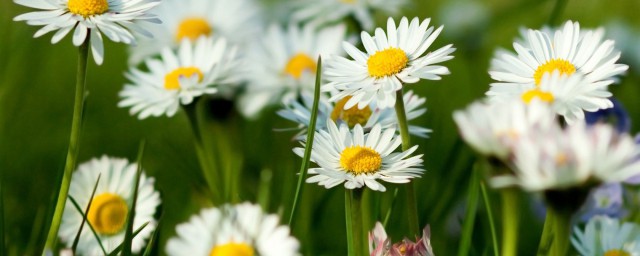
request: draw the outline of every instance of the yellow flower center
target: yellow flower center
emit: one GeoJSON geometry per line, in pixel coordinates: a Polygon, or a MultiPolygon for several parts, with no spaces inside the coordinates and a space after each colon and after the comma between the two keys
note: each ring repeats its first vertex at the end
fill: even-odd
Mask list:
{"type": "Polygon", "coordinates": [[[67,5],[70,12],[75,14],[80,15],[86,18],[95,15],[99,15],[104,13],[108,11],[109,7],[108,0],[69,0],[67,5]]]}
{"type": "Polygon", "coordinates": [[[179,78],[184,77],[190,77],[197,74],[200,82],[203,78],[203,74],[198,68],[194,67],[182,67],[173,71],[165,76],[165,80],[164,87],[167,90],[175,90],[180,89],[180,85],[179,78]]]}
{"type": "Polygon", "coordinates": [[[299,80],[304,71],[312,72],[316,72],[317,66],[316,62],[312,58],[307,55],[303,53],[298,53],[289,59],[284,71],[286,73],[299,80]]]}
{"type": "Polygon", "coordinates": [[[539,98],[541,100],[545,102],[551,102],[554,100],[554,96],[550,93],[546,92],[544,92],[536,88],[523,93],[521,97],[524,102],[528,104],[529,103],[535,98],[539,98]]]}
{"type": "Polygon", "coordinates": [[[372,111],[369,106],[359,110],[357,105],[345,110],[344,107],[348,100],[351,99],[351,96],[347,96],[336,103],[331,113],[331,119],[335,121],[341,120],[348,124],[349,127],[353,128],[357,124],[364,126],[367,122],[372,113],[372,111]]]}
{"type": "Polygon", "coordinates": [[[382,159],[379,153],[369,147],[357,146],[346,147],[341,153],[340,156],[340,164],[342,168],[351,173],[355,175],[364,174],[373,174],[377,172],[381,167],[382,163],[382,159]]]}
{"type": "Polygon", "coordinates": [[[217,245],[213,247],[209,255],[212,256],[254,256],[254,251],[252,247],[244,243],[237,243],[231,242],[226,244],[221,245],[217,245]]]}
{"type": "Polygon", "coordinates": [[[567,60],[559,59],[553,59],[538,67],[535,72],[533,76],[534,76],[535,84],[539,85],[544,74],[547,73],[551,73],[556,70],[560,71],[560,75],[570,75],[575,73],[576,69],[574,65],[567,60]]]}
{"type": "Polygon", "coordinates": [[[203,35],[208,37],[212,32],[212,28],[205,19],[201,18],[193,17],[195,18],[187,18],[183,20],[178,26],[176,37],[177,41],[181,41],[185,37],[193,41],[199,37],[203,35]]]}
{"type": "Polygon", "coordinates": [[[631,254],[625,251],[616,249],[612,249],[614,250],[610,250],[606,252],[605,252],[603,256],[631,256],[631,254]]]}
{"type": "Polygon", "coordinates": [[[378,51],[367,60],[368,72],[370,76],[377,78],[394,75],[402,71],[408,64],[409,60],[405,52],[398,48],[394,48],[392,47],[381,51],[378,51]]]}
{"type": "Polygon", "coordinates": [[[104,235],[115,235],[123,229],[127,219],[128,207],[124,199],[118,195],[109,193],[104,193],[94,197],[89,211],[87,215],[87,219],[91,224],[97,233],[104,235]]]}

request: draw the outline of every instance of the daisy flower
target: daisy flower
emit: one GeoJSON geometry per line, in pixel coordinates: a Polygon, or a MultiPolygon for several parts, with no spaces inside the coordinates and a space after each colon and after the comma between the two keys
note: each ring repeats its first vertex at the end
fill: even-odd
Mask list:
{"type": "Polygon", "coordinates": [[[607,256],[611,255],[640,256],[640,226],[634,223],[628,222],[620,223],[619,219],[614,219],[603,216],[596,216],[589,221],[585,227],[584,232],[577,227],[574,228],[574,232],[571,241],[573,245],[580,255],[585,256],[598,256],[603,255],[607,256]]]}
{"type": "MultiPolygon", "coordinates": [[[[376,106],[373,102],[363,109],[359,109],[355,106],[344,110],[344,106],[350,97],[344,98],[335,103],[328,101],[328,98],[324,96],[320,98],[318,111],[317,115],[316,130],[325,130],[327,126],[326,120],[330,119],[337,123],[346,123],[351,129],[358,123],[366,130],[370,130],[375,124],[380,124],[383,128],[394,127],[398,126],[397,118],[394,109],[389,108],[381,109],[376,106]]],[[[292,121],[298,123],[301,130],[301,135],[304,135],[310,120],[313,102],[313,96],[308,93],[301,93],[301,100],[290,98],[285,103],[285,108],[277,112],[284,118],[292,121]]],[[[422,107],[426,99],[415,95],[412,91],[408,91],[403,97],[407,114],[407,121],[414,120],[426,112],[426,108],[422,107]]],[[[410,134],[425,138],[431,130],[423,127],[410,125],[409,130],[410,134]]]]}
{"type": "Polygon", "coordinates": [[[26,21],[28,25],[44,26],[35,33],[34,37],[39,37],[49,32],[56,31],[51,40],[52,44],[58,42],[73,30],[73,44],[79,47],[89,36],[93,59],[99,65],[103,62],[104,52],[102,34],[106,35],[110,40],[127,44],[136,43],[132,32],[136,32],[146,36],[153,37],[148,31],[133,23],[133,21],[142,21],[154,23],[162,23],[155,15],[150,14],[149,10],[159,4],[161,0],[13,0],[17,4],[37,9],[42,11],[26,13],[15,17],[13,21],[26,21]]]}
{"type": "Polygon", "coordinates": [[[154,35],[153,40],[139,38],[139,44],[130,48],[130,63],[137,64],[146,58],[160,53],[167,46],[176,49],[184,38],[194,41],[201,36],[218,36],[226,38],[232,44],[240,46],[253,38],[251,37],[261,30],[260,8],[255,0],[163,0],[162,4],[152,11],[164,22],[160,25],[147,26],[140,24],[154,35]]]}
{"type": "Polygon", "coordinates": [[[177,111],[179,106],[191,104],[195,98],[203,95],[216,93],[220,87],[235,85],[238,81],[235,71],[239,63],[235,57],[236,53],[236,47],[229,47],[223,38],[215,39],[203,36],[193,43],[187,39],[183,40],[178,51],[173,51],[167,46],[162,52],[162,60],[154,59],[147,59],[146,64],[148,72],[132,67],[129,72],[125,74],[130,81],[119,94],[122,99],[118,104],[119,107],[131,107],[130,111],[132,115],[138,114],[138,119],[143,119],[149,116],[158,116],[165,115],[171,118],[177,111]]]}
{"type": "Polygon", "coordinates": [[[528,136],[519,139],[514,147],[514,175],[499,176],[492,178],[491,183],[494,187],[519,186],[528,191],[568,190],[583,187],[591,188],[602,183],[620,182],[640,173],[640,149],[631,136],[625,133],[619,134],[610,125],[598,124],[588,127],[583,123],[577,123],[563,130],[558,128],[545,131],[528,133],[528,136]]]}
{"type": "MultiPolygon", "coordinates": [[[[78,166],[78,170],[73,173],[69,191],[69,196],[74,198],[83,211],[91,199],[91,205],[86,220],[91,224],[98,235],[107,253],[111,252],[124,242],[127,217],[133,200],[133,190],[137,169],[137,164],[129,162],[125,159],[103,156],[99,158],[95,158],[78,166]],[[100,174],[100,179],[92,201],[91,194],[100,174]]],[[[142,173],[140,178],[137,202],[133,224],[134,230],[146,223],[148,223],[132,241],[132,251],[137,254],[145,245],[145,241],[151,234],[156,227],[157,223],[154,218],[157,206],[161,203],[159,194],[154,188],[154,179],[142,173]]],[[[70,200],[67,200],[63,214],[59,236],[67,246],[71,247],[82,222],[83,217],[72,204],[70,200]]],[[[102,255],[103,253],[96,238],[88,227],[84,227],[80,236],[77,252],[82,255],[102,255]]]]}
{"type": "MultiPolygon", "coordinates": [[[[357,124],[351,131],[346,123],[341,124],[339,128],[332,120],[327,120],[327,130],[316,131],[311,156],[311,161],[319,165],[319,167],[309,169],[309,174],[314,175],[307,179],[307,183],[317,183],[328,188],[344,183],[345,188],[350,189],[360,188],[365,185],[373,190],[384,192],[386,189],[378,180],[394,183],[409,183],[410,179],[420,177],[424,170],[418,167],[422,166],[422,155],[409,157],[418,148],[415,146],[406,151],[396,153],[392,152],[401,145],[401,138],[397,136],[394,127],[383,130],[379,124],[374,125],[369,133],[365,134],[361,125],[357,124]]],[[[304,153],[304,148],[295,148],[294,152],[301,157],[304,153]]]]}
{"type": "Polygon", "coordinates": [[[435,64],[454,58],[450,55],[455,49],[450,44],[432,52],[424,54],[442,30],[442,26],[434,31],[434,27],[429,27],[430,18],[420,22],[418,18],[414,18],[410,24],[407,18],[403,16],[397,28],[392,18],[388,18],[386,34],[382,28],[377,28],[373,37],[366,32],[362,32],[361,36],[366,52],[362,52],[350,43],[344,41],[343,48],[354,60],[338,56],[327,61],[327,67],[324,71],[325,78],[330,82],[323,86],[323,91],[339,91],[330,100],[334,101],[349,96],[353,96],[344,107],[349,108],[357,104],[359,108],[363,108],[375,99],[379,108],[386,108],[394,106],[396,99],[396,91],[401,90],[404,83],[415,83],[421,79],[439,80],[441,75],[449,74],[448,68],[435,64]]]}
{"type": "Polygon", "coordinates": [[[167,255],[220,256],[228,255],[243,256],[261,255],[266,256],[281,256],[298,255],[299,243],[290,233],[289,227],[279,225],[279,218],[276,214],[265,214],[259,206],[248,203],[244,203],[236,205],[224,205],[219,208],[211,208],[202,210],[198,215],[192,216],[187,223],[179,224],[176,228],[177,236],[169,239],[166,248],[167,255]]]}
{"type": "Polygon", "coordinates": [[[521,93],[520,99],[528,104],[533,98],[549,103],[556,113],[563,116],[567,123],[572,124],[579,120],[585,120],[585,111],[591,112],[595,112],[601,109],[606,109],[614,107],[613,102],[609,99],[612,95],[606,88],[612,81],[588,82],[583,75],[577,74],[569,76],[563,74],[556,70],[551,73],[544,74],[539,85],[521,93]]]}
{"type": "Polygon", "coordinates": [[[306,25],[301,28],[295,23],[290,23],[286,30],[275,24],[270,26],[263,38],[257,40],[247,52],[246,59],[247,72],[244,72],[248,81],[245,94],[241,96],[239,109],[245,116],[253,117],[268,104],[279,102],[281,95],[285,98],[295,97],[300,91],[312,91],[315,83],[315,76],[317,65],[316,61],[319,55],[323,55],[323,60],[327,60],[329,55],[341,54],[340,44],[344,39],[346,28],[343,24],[319,29],[315,26],[310,24],[306,25]]]}
{"type": "Polygon", "coordinates": [[[530,106],[518,101],[493,102],[487,101],[478,101],[472,104],[464,110],[459,110],[454,112],[453,117],[463,139],[475,150],[486,156],[495,157],[502,160],[506,160],[513,152],[513,147],[519,138],[525,136],[533,130],[541,129],[545,130],[555,125],[555,116],[547,106],[535,99],[530,106]]]}
{"type": "MultiPolygon", "coordinates": [[[[556,71],[563,75],[583,74],[585,80],[590,83],[607,84],[613,83],[614,77],[626,71],[629,66],[615,63],[620,57],[620,52],[614,49],[614,42],[610,40],[603,40],[604,29],[581,31],[578,22],[567,21],[563,28],[556,30],[552,34],[551,30],[533,30],[529,29],[523,42],[514,42],[515,54],[505,51],[499,51],[498,56],[492,60],[490,74],[493,79],[499,81],[491,84],[491,88],[487,95],[493,97],[518,97],[524,92],[535,89],[539,86],[545,73],[556,71]]],[[[599,105],[601,109],[607,105],[599,105]]]]}
{"type": "Polygon", "coordinates": [[[332,23],[352,16],[364,30],[370,30],[374,28],[374,23],[371,11],[382,11],[388,14],[393,15],[398,13],[400,8],[408,3],[406,0],[387,1],[383,0],[326,0],[322,1],[310,0],[306,0],[298,3],[294,6],[295,10],[292,15],[291,19],[298,21],[322,24],[332,23]]]}

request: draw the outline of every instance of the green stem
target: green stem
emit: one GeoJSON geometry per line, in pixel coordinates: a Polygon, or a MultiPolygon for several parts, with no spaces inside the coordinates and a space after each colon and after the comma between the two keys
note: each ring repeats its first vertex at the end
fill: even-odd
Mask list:
{"type": "Polygon", "coordinates": [[[558,25],[559,19],[566,6],[568,2],[568,0],[556,0],[556,2],[553,9],[550,17],[548,23],[550,26],[554,26],[558,25]]]}
{"type": "Polygon", "coordinates": [[[463,221],[462,235],[460,243],[458,247],[458,256],[464,256],[469,255],[469,251],[470,251],[477,210],[479,197],[479,180],[480,172],[479,174],[480,163],[474,164],[472,175],[468,189],[466,212],[465,217],[463,221]]]}
{"type": "Polygon", "coordinates": [[[553,239],[553,235],[554,217],[553,215],[549,213],[549,209],[547,209],[547,213],[545,219],[542,235],[541,236],[539,245],[537,255],[546,255],[549,253],[549,249],[551,246],[553,239]]]}
{"type": "Polygon", "coordinates": [[[492,240],[494,256],[499,256],[499,254],[498,250],[499,250],[497,238],[493,216],[493,213],[491,205],[484,182],[481,182],[480,184],[482,195],[484,200],[485,206],[487,213],[490,226],[490,229],[492,240]]]}
{"type": "Polygon", "coordinates": [[[70,137],[66,160],[61,183],[58,193],[57,201],[51,225],[49,229],[45,246],[44,254],[48,251],[53,251],[57,243],[57,237],[70,185],[72,173],[76,166],[80,137],[83,116],[87,63],[90,38],[89,34],[84,42],[79,47],[78,64],[77,69],[73,113],[70,137]]]}
{"type": "Polygon", "coordinates": [[[363,188],[357,188],[355,189],[346,189],[345,200],[345,212],[347,221],[347,235],[349,256],[361,256],[365,255],[364,238],[362,220],[362,202],[363,188]]]}
{"type": "Polygon", "coordinates": [[[558,211],[556,219],[554,222],[554,242],[552,248],[553,255],[567,255],[569,252],[571,228],[571,214],[559,212],[558,211]]]}
{"type": "Polygon", "coordinates": [[[514,189],[505,189],[501,191],[502,205],[502,216],[503,220],[502,231],[502,256],[513,256],[517,255],[518,230],[519,226],[519,204],[518,191],[514,189]]]}
{"type": "Polygon", "coordinates": [[[200,98],[196,98],[191,104],[185,105],[183,107],[190,123],[195,139],[195,148],[200,166],[212,197],[211,200],[214,202],[220,202],[220,191],[217,182],[221,181],[220,175],[216,169],[212,157],[215,157],[207,148],[204,143],[197,111],[200,98]]]}
{"type": "MultiPolygon", "coordinates": [[[[410,136],[408,128],[408,125],[403,97],[403,90],[396,90],[396,98],[395,109],[400,130],[400,134],[402,141],[402,151],[408,151],[411,147],[410,140],[410,136]]],[[[409,226],[409,230],[411,235],[419,235],[418,231],[419,227],[419,223],[417,209],[417,203],[415,197],[415,191],[414,186],[412,181],[406,185],[405,191],[405,195],[407,200],[407,206],[409,226]]]]}

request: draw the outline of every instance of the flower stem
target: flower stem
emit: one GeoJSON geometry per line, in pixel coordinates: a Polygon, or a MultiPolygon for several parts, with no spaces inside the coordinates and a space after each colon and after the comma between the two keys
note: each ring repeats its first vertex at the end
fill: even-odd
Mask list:
{"type": "MultiPolygon", "coordinates": [[[[396,98],[395,109],[400,130],[400,134],[402,141],[402,150],[405,151],[411,148],[410,139],[404,101],[403,96],[403,90],[396,90],[396,98]]],[[[409,230],[411,235],[419,235],[418,233],[419,223],[417,211],[417,203],[415,197],[415,191],[414,186],[412,181],[406,185],[405,192],[406,197],[407,201],[407,206],[409,226],[409,230]]]]}
{"type": "Polygon", "coordinates": [[[487,213],[490,226],[490,229],[492,240],[494,256],[498,256],[500,255],[498,251],[499,250],[496,232],[495,229],[495,225],[493,217],[493,213],[491,205],[484,182],[481,182],[480,185],[481,190],[483,199],[487,213]]]}
{"type": "Polygon", "coordinates": [[[550,17],[548,23],[550,26],[554,26],[558,25],[559,20],[560,16],[565,8],[567,4],[568,0],[556,0],[556,2],[553,9],[550,17]]]}
{"type": "Polygon", "coordinates": [[[554,210],[552,207],[548,207],[543,232],[538,250],[538,255],[567,255],[569,251],[569,244],[572,212],[554,210]]]}
{"type": "Polygon", "coordinates": [[[362,208],[361,210],[363,189],[361,188],[354,189],[345,189],[345,210],[347,229],[348,251],[348,256],[361,256],[365,255],[364,250],[364,239],[362,226],[362,208]]]}
{"type": "Polygon", "coordinates": [[[195,147],[199,163],[211,194],[211,198],[212,202],[220,202],[221,198],[220,197],[219,184],[217,182],[221,181],[220,175],[215,168],[215,163],[213,159],[213,154],[207,150],[207,148],[204,143],[197,111],[200,98],[197,98],[190,104],[182,106],[188,118],[194,134],[195,140],[195,147]]]}
{"type": "Polygon", "coordinates": [[[70,136],[69,144],[62,179],[58,193],[57,201],[51,225],[49,229],[45,246],[44,254],[48,251],[54,250],[57,243],[57,235],[67,199],[72,173],[76,165],[81,131],[84,105],[87,62],[90,39],[90,35],[88,35],[84,42],[79,46],[78,63],[77,69],[75,91],[73,113],[70,136]]]}
{"type": "Polygon", "coordinates": [[[518,191],[514,189],[504,189],[500,192],[502,200],[502,216],[503,220],[502,231],[502,251],[501,255],[506,256],[513,256],[517,255],[517,249],[519,221],[519,206],[518,191]]]}

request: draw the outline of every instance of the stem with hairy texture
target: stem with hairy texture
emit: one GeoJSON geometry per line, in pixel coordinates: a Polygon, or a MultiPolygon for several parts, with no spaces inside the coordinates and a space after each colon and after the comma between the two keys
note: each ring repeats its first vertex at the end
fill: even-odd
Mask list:
{"type": "Polygon", "coordinates": [[[86,78],[86,74],[88,55],[90,40],[90,35],[88,35],[83,44],[79,46],[78,64],[77,69],[75,91],[73,113],[69,144],[61,184],[58,193],[57,201],[52,221],[48,233],[43,255],[48,251],[55,249],[57,242],[57,237],[68,194],[72,173],[76,166],[78,152],[81,132],[84,104],[86,78]]]}
{"type": "MultiPolygon", "coordinates": [[[[403,97],[403,93],[402,89],[396,91],[396,98],[395,109],[400,130],[400,134],[402,141],[402,151],[406,151],[411,148],[410,139],[404,101],[403,97]]],[[[419,222],[417,212],[417,203],[415,197],[415,191],[414,186],[412,181],[406,185],[405,191],[405,195],[407,200],[407,205],[409,226],[409,230],[411,235],[419,235],[419,222]]]]}

